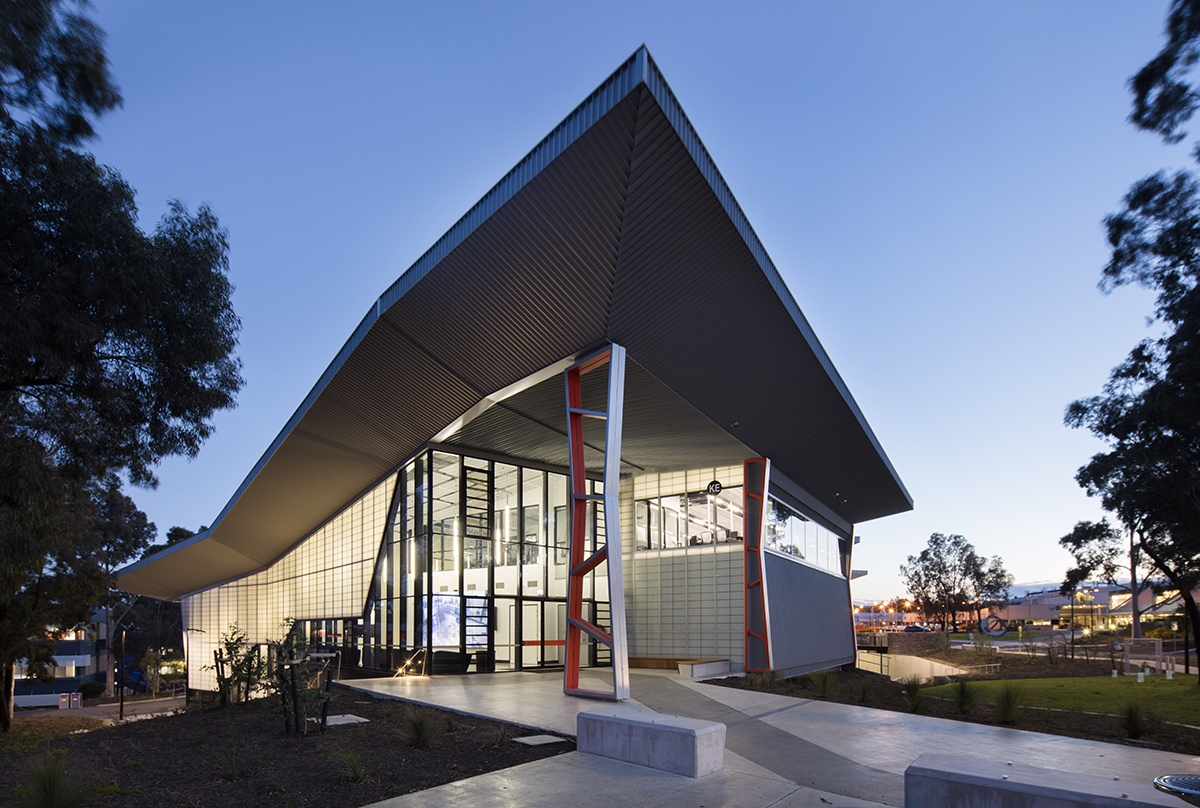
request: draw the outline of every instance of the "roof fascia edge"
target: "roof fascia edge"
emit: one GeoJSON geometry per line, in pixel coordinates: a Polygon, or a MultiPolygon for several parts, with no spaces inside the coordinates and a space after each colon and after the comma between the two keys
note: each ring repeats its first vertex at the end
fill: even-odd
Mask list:
{"type": "Polygon", "coordinates": [[[118,569],[113,574],[118,578],[134,572],[148,565],[188,547],[198,543],[208,538],[212,528],[209,528],[175,544],[165,547],[151,555],[118,569]]]}
{"type": "Polygon", "coordinates": [[[911,505],[913,500],[853,397],[779,273],[756,234],[656,64],[643,47],[635,56],[645,53],[647,61],[644,80],[648,88],[759,265],[764,274],[855,417],[901,491],[911,505]]]}
{"type": "Polygon", "coordinates": [[[480,225],[534,178],[537,174],[639,85],[646,82],[649,55],[644,44],[603,82],[490,190],[376,300],[338,352],[317,382],[217,516],[210,530],[217,527],[297,425],[380,316],[480,225]]]}

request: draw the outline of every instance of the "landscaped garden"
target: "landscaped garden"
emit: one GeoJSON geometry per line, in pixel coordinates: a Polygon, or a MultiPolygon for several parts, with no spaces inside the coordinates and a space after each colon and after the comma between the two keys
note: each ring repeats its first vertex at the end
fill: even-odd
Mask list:
{"type": "Polygon", "coordinates": [[[1074,661],[1061,653],[1061,648],[1031,648],[1028,653],[997,653],[984,643],[977,648],[942,650],[926,657],[962,667],[999,663],[999,669],[972,676],[941,679],[941,683],[902,682],[862,670],[830,671],[784,679],[769,672],[709,681],[725,686],[979,723],[991,724],[1092,740],[1162,749],[1192,755],[1200,754],[1200,690],[1196,676],[1175,675],[1170,682],[1162,674],[1146,676],[1140,684],[1135,675],[1112,677],[1112,661],[1093,653],[1079,653],[1074,661]]]}
{"type": "Polygon", "coordinates": [[[530,747],[513,740],[536,733],[507,724],[372,697],[335,686],[329,714],[353,714],[368,722],[327,727],[323,733],[314,722],[307,735],[286,734],[278,702],[268,697],[229,707],[215,707],[137,721],[112,728],[97,720],[56,714],[16,716],[12,733],[0,737],[0,805],[21,805],[29,789],[50,778],[70,781],[89,802],[73,803],[126,808],[169,806],[204,806],[208,808],[244,808],[249,805],[354,807],[576,749],[572,740],[530,747]]]}

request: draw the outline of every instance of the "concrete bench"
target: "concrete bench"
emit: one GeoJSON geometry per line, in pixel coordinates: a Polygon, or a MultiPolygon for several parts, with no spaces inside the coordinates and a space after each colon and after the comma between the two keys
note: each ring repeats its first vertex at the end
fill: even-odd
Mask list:
{"type": "Polygon", "coordinates": [[[730,659],[694,659],[679,661],[678,666],[679,675],[693,678],[713,676],[717,676],[730,673],[731,669],[730,659]]]}
{"type": "Polygon", "coordinates": [[[692,777],[702,777],[722,769],[726,729],[724,724],[641,711],[630,707],[615,706],[579,713],[577,717],[577,751],[692,777]]]}
{"type": "Polygon", "coordinates": [[[938,754],[924,754],[905,770],[905,807],[910,808],[1140,808],[1167,806],[1177,808],[1183,804],[1179,799],[1157,791],[1149,780],[1145,782],[1043,769],[1025,765],[938,754]]]}

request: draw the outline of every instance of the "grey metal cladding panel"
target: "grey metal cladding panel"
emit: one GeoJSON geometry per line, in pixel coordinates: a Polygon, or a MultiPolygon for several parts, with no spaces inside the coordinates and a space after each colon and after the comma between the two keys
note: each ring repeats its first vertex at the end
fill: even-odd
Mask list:
{"type": "Polygon", "coordinates": [[[596,166],[602,161],[589,155],[593,147],[609,146],[602,128],[580,141],[535,179],[390,308],[383,318],[395,323],[483,395],[499,389],[538,369],[604,338],[623,207],[628,155],[626,144],[616,144],[627,153],[607,155],[602,177],[584,168],[585,162],[596,166]]]}
{"type": "Polygon", "coordinates": [[[825,663],[829,666],[852,662],[855,654],[852,613],[848,581],[771,554],[763,552],[771,627],[771,647],[772,665],[776,670],[825,663]]]}

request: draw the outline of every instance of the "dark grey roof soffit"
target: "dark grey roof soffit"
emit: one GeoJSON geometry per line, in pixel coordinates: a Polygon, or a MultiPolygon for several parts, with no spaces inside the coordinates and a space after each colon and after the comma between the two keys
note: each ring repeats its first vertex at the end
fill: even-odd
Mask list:
{"type": "MultiPolygon", "coordinates": [[[[485,397],[561,360],[610,341],[623,345],[649,381],[683,401],[661,405],[702,415],[722,457],[733,457],[735,443],[771,460],[783,473],[848,522],[861,522],[912,508],[911,498],[650,56],[643,46],[528,154],[378,299],[205,535],[119,571],[120,588],[157,597],[174,597],[265,567],[485,397]]],[[[623,447],[638,445],[639,435],[627,427],[623,447]]]]}

